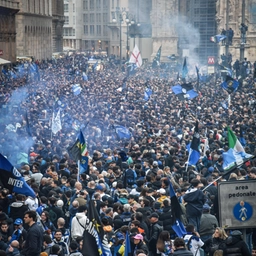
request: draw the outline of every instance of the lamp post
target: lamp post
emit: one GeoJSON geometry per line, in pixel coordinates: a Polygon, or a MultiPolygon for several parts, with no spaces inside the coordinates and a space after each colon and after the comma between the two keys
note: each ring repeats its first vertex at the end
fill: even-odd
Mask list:
{"type": "MultiPolygon", "coordinates": [[[[116,7],[116,11],[112,13],[113,17],[112,21],[114,22],[118,22],[119,24],[119,36],[120,40],[119,45],[120,49],[119,54],[120,54],[119,59],[120,60],[119,67],[121,71],[122,65],[122,22],[125,21],[128,27],[129,21],[129,12],[124,8],[116,7]]],[[[126,45],[127,51],[127,56],[128,54],[128,31],[127,34],[127,47],[126,45]]]]}
{"type": "Polygon", "coordinates": [[[246,30],[248,30],[244,28],[248,27],[244,24],[245,22],[245,0],[242,0],[242,21],[240,30],[241,34],[240,51],[240,61],[243,61],[244,59],[244,55],[246,39],[246,30]]]}
{"type": "Polygon", "coordinates": [[[119,54],[120,54],[119,58],[120,62],[120,69],[121,71],[122,63],[122,23],[125,22],[126,24],[127,35],[126,42],[126,57],[128,60],[129,56],[129,31],[130,31],[129,27],[135,23],[133,16],[129,14],[129,12],[124,8],[116,7],[116,11],[112,13],[112,20],[113,22],[117,22],[119,25],[119,36],[120,40],[119,44],[120,48],[119,54]]]}

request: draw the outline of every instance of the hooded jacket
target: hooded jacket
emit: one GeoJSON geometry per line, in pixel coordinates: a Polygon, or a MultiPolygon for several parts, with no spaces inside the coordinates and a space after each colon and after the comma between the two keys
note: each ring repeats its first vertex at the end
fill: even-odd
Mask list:
{"type": "Polygon", "coordinates": [[[10,206],[10,211],[9,216],[14,220],[18,218],[23,219],[24,215],[25,212],[29,210],[28,205],[26,205],[21,201],[16,201],[18,202],[13,202],[10,206]]]}
{"type": "Polygon", "coordinates": [[[232,256],[251,256],[251,254],[246,244],[242,239],[241,235],[233,235],[229,237],[228,237],[226,241],[227,249],[227,255],[232,256]]]}
{"type": "Polygon", "coordinates": [[[203,193],[200,189],[194,188],[189,190],[188,190],[184,196],[183,195],[183,200],[187,203],[186,207],[186,211],[187,217],[200,216],[202,213],[203,206],[205,201],[205,197],[203,193]]]}
{"type": "Polygon", "coordinates": [[[84,212],[80,212],[76,213],[75,217],[73,217],[71,227],[71,237],[74,239],[79,236],[83,236],[84,231],[84,227],[86,226],[87,217],[84,212]]]}

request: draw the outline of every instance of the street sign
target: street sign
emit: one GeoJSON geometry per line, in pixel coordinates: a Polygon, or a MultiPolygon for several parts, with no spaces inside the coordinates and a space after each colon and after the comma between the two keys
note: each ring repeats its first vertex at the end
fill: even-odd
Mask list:
{"type": "Polygon", "coordinates": [[[215,73],[215,69],[214,66],[208,66],[208,74],[212,74],[215,73]]]}
{"type": "Polygon", "coordinates": [[[256,184],[255,180],[245,180],[243,181],[233,181],[221,182],[218,186],[219,204],[220,226],[233,229],[236,228],[251,228],[256,227],[256,210],[255,212],[256,206],[256,184]]]}
{"type": "Polygon", "coordinates": [[[215,57],[213,56],[208,56],[208,65],[214,65],[215,63],[215,57]]]}
{"type": "Polygon", "coordinates": [[[3,50],[0,50],[0,55],[3,55],[3,50]]]}

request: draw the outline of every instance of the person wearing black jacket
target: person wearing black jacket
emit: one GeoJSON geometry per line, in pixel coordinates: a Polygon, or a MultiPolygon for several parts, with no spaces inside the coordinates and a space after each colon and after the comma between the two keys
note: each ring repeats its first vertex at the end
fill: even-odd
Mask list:
{"type": "Polygon", "coordinates": [[[49,218],[55,227],[57,226],[57,221],[60,217],[64,218],[65,217],[63,211],[59,208],[56,206],[56,203],[57,199],[53,197],[50,197],[49,200],[50,206],[43,210],[49,212],[49,218]]]}
{"type": "Polygon", "coordinates": [[[29,226],[29,228],[27,232],[27,238],[24,245],[23,249],[21,252],[22,255],[29,256],[38,256],[40,255],[43,243],[43,232],[39,225],[36,223],[37,215],[35,211],[27,211],[25,214],[24,218],[24,222],[29,226]]]}
{"type": "Polygon", "coordinates": [[[193,253],[191,251],[187,250],[185,246],[185,242],[183,238],[177,238],[174,240],[174,244],[175,250],[173,254],[172,254],[173,256],[177,255],[188,256],[193,256],[193,253]]]}
{"type": "Polygon", "coordinates": [[[148,254],[148,250],[147,246],[143,241],[143,236],[141,234],[137,234],[132,238],[134,239],[133,242],[135,246],[134,251],[132,254],[132,255],[136,255],[136,251],[139,250],[143,250],[146,255],[148,254]]]}
{"type": "Polygon", "coordinates": [[[242,238],[242,234],[239,230],[235,230],[231,232],[231,236],[230,236],[226,239],[227,251],[227,255],[230,256],[250,256],[252,255],[248,248],[246,243],[245,243],[242,238]]]}
{"type": "Polygon", "coordinates": [[[156,245],[159,235],[162,231],[163,229],[163,227],[158,224],[159,217],[157,213],[152,213],[149,217],[150,224],[149,231],[148,243],[150,254],[150,255],[155,256],[157,256],[157,252],[156,245]]]}
{"type": "Polygon", "coordinates": [[[171,235],[175,235],[175,233],[172,228],[173,218],[172,212],[171,210],[170,199],[166,199],[163,201],[163,205],[162,212],[159,217],[159,222],[160,220],[163,224],[163,229],[169,232],[171,237],[173,236],[171,235]]]}
{"type": "Polygon", "coordinates": [[[187,191],[183,197],[183,199],[186,205],[186,211],[187,217],[189,224],[190,224],[194,225],[195,229],[195,230],[199,232],[200,228],[200,223],[204,202],[205,204],[205,197],[203,192],[199,189],[199,185],[200,181],[197,179],[192,179],[191,182],[192,188],[187,191]]]}

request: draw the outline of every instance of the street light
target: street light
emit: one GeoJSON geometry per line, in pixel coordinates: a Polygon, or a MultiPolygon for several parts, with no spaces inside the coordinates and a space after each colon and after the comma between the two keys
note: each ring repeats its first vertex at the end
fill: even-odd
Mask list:
{"type": "Polygon", "coordinates": [[[116,7],[116,11],[112,13],[113,17],[112,20],[114,23],[117,22],[119,23],[119,30],[120,36],[119,34],[120,40],[119,45],[120,49],[119,54],[120,54],[119,61],[120,59],[119,67],[121,71],[122,65],[122,28],[123,16],[123,12],[125,12],[125,10],[126,9],[122,8],[122,11],[120,7],[116,7]],[[115,16],[116,13],[116,18],[115,16]]]}
{"type": "Polygon", "coordinates": [[[133,18],[125,8],[116,7],[116,11],[112,13],[112,20],[114,23],[117,22],[119,23],[120,43],[119,41],[120,49],[120,70],[122,66],[122,23],[125,22],[127,27],[127,32],[126,53],[126,57],[128,60],[129,56],[129,45],[128,41],[129,35],[129,26],[132,24],[134,24],[134,20],[133,18]]]}

